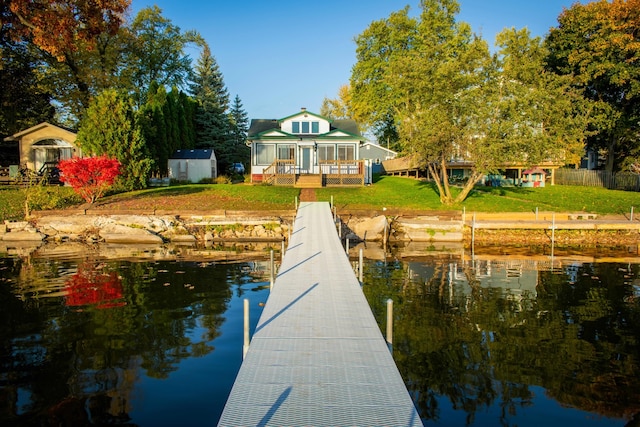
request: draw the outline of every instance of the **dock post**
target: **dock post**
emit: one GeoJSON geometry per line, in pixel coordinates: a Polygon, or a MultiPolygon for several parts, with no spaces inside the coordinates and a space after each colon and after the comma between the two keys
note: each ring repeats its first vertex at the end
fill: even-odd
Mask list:
{"type": "Polygon", "coordinates": [[[281,242],[281,258],[280,256],[281,262],[283,258],[285,253],[285,243],[284,238],[281,242]]]}
{"type": "Polygon", "coordinates": [[[552,216],[552,224],[551,228],[552,228],[551,249],[551,270],[553,273],[554,269],[554,255],[555,235],[555,213],[553,213],[552,216]]]}
{"type": "Polygon", "coordinates": [[[463,206],[462,217],[462,222],[463,226],[464,226],[466,219],[466,206],[463,206]]]}
{"type": "Polygon", "coordinates": [[[361,247],[359,250],[359,279],[361,286],[363,282],[363,250],[361,247]]]}
{"type": "Polygon", "coordinates": [[[244,332],[243,355],[243,359],[244,359],[249,348],[250,341],[249,336],[249,300],[245,298],[244,301],[244,332]]]}
{"type": "Polygon", "coordinates": [[[538,218],[538,207],[536,207],[535,210],[535,219],[537,222],[538,218]]]}
{"type": "Polygon", "coordinates": [[[272,248],[270,251],[270,291],[273,287],[274,283],[274,252],[272,248]]]}
{"type": "Polygon", "coordinates": [[[389,298],[387,301],[387,313],[386,336],[386,341],[390,351],[392,352],[393,334],[393,300],[389,298]]]}
{"type": "Polygon", "coordinates": [[[333,211],[334,204],[333,197],[333,195],[331,195],[331,199],[330,206],[333,211]]]}
{"type": "Polygon", "coordinates": [[[386,216],[385,217],[384,229],[383,242],[383,250],[386,254],[386,249],[388,237],[388,222],[386,216]]]}
{"type": "Polygon", "coordinates": [[[631,206],[630,219],[631,223],[633,220],[634,208],[635,207],[631,206]]]}
{"type": "Polygon", "coordinates": [[[345,243],[345,250],[348,258],[349,254],[349,238],[346,238],[345,243]]]}
{"type": "Polygon", "coordinates": [[[295,209],[297,212],[298,208],[298,196],[296,196],[295,199],[295,209]]]}
{"type": "Polygon", "coordinates": [[[472,246],[474,245],[475,241],[475,234],[476,218],[476,214],[474,211],[472,219],[472,246]]]}

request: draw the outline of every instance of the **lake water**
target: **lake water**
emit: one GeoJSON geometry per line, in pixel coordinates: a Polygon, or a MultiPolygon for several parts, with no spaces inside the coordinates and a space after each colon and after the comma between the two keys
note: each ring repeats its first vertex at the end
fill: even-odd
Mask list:
{"type": "MultiPolygon", "coordinates": [[[[4,426],[49,426],[116,425],[139,426],[199,426],[216,424],[241,363],[243,299],[249,298],[252,330],[268,297],[268,246],[249,246],[215,249],[155,248],[91,248],[62,246],[10,249],[0,256],[0,424],[4,426]]],[[[394,299],[394,357],[425,425],[532,425],[631,426],[640,424],[640,257],[635,253],[618,253],[612,258],[557,251],[555,258],[539,252],[516,254],[503,250],[468,253],[461,249],[435,250],[429,247],[408,247],[386,255],[378,247],[365,250],[363,289],[384,332],[387,299],[394,299]]]]}

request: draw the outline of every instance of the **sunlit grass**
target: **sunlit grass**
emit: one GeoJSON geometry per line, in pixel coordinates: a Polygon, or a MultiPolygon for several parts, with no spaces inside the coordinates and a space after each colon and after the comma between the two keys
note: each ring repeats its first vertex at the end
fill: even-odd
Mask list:
{"type": "MultiPolygon", "coordinates": [[[[640,209],[640,193],[611,190],[601,188],[572,186],[550,186],[539,188],[504,187],[498,188],[480,186],[475,188],[466,200],[458,205],[448,206],[442,205],[433,183],[401,177],[381,177],[374,185],[351,188],[324,188],[315,190],[317,201],[329,201],[332,196],[338,209],[380,210],[384,208],[402,210],[449,210],[475,212],[532,212],[537,208],[541,211],[570,212],[585,212],[601,214],[628,214],[632,207],[640,209]]],[[[99,200],[93,208],[108,210],[165,210],[174,212],[185,211],[241,210],[257,210],[264,211],[293,209],[300,190],[295,188],[260,185],[232,184],[194,184],[189,185],[155,188],[112,195],[99,200]]],[[[0,194],[0,220],[22,218],[24,209],[24,191],[16,189],[1,189],[0,194]]],[[[71,188],[59,188],[54,196],[48,195],[51,207],[64,208],[61,202],[69,200],[66,206],[71,207],[73,198],[66,198],[71,188]]],[[[42,204],[39,208],[46,209],[47,204],[42,204]]]]}
{"type": "Polygon", "coordinates": [[[504,187],[497,188],[480,186],[475,188],[464,202],[458,205],[446,206],[441,204],[435,186],[427,182],[401,177],[383,177],[372,186],[353,188],[327,188],[316,190],[317,199],[327,201],[333,196],[334,202],[339,208],[360,209],[373,209],[378,210],[384,207],[404,208],[414,210],[462,210],[484,212],[531,212],[537,208],[542,211],[571,212],[586,212],[602,214],[619,214],[628,213],[632,206],[640,208],[640,193],[610,190],[602,188],[571,186],[550,186],[538,188],[504,187]]]}

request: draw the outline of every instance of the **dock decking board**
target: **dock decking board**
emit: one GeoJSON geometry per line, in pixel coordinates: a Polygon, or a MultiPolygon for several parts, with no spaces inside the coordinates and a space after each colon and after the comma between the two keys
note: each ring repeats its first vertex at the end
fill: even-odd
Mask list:
{"type": "Polygon", "coordinates": [[[294,230],[274,285],[252,338],[249,350],[241,367],[218,425],[227,426],[423,426],[421,421],[338,238],[328,203],[323,202],[301,203],[296,217],[294,230]]]}

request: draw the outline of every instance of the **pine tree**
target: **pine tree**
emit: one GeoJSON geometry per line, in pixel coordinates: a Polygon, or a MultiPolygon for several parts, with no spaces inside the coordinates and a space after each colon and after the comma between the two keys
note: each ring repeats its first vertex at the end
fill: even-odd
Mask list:
{"type": "Polygon", "coordinates": [[[195,124],[195,148],[214,148],[218,162],[219,170],[225,170],[233,161],[233,151],[229,139],[229,123],[226,113],[229,107],[229,97],[228,92],[224,84],[223,77],[218,65],[209,48],[205,46],[201,55],[197,61],[192,82],[189,89],[197,104],[194,120],[195,124]]]}
{"type": "Polygon", "coordinates": [[[236,95],[231,106],[229,117],[231,140],[233,145],[234,161],[239,161],[246,165],[250,159],[250,149],[246,146],[246,142],[248,127],[248,115],[244,109],[241,101],[238,95],[236,95]]]}

